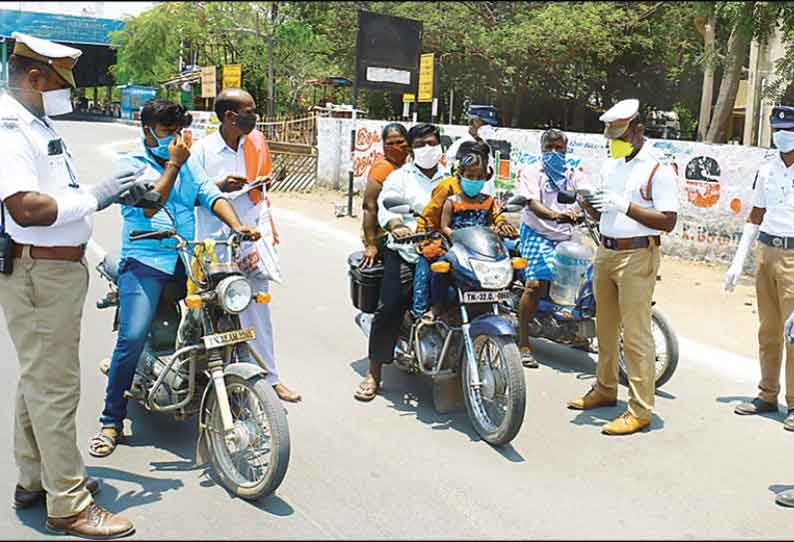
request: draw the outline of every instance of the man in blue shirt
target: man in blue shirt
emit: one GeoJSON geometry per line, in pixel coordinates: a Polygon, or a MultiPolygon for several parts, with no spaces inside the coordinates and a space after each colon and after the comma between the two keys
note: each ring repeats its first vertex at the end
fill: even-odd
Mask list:
{"type": "Polygon", "coordinates": [[[176,240],[143,240],[131,242],[128,235],[134,230],[159,230],[175,228],[178,234],[185,239],[193,239],[195,230],[194,208],[198,205],[209,209],[235,232],[257,234],[255,229],[241,224],[232,206],[217,187],[190,158],[189,144],[181,130],[190,125],[192,118],[183,107],[170,101],[155,99],[145,103],[141,111],[143,138],[143,151],[122,158],[124,167],[146,168],[141,178],[154,183],[154,190],[160,194],[160,201],[174,218],[175,223],[161,210],[123,206],[122,213],[124,220],[121,259],[118,282],[119,293],[119,334],[109,367],[104,410],[100,416],[101,430],[89,443],[89,453],[96,457],[104,457],[112,453],[122,433],[122,426],[126,413],[127,401],[123,394],[130,389],[138,360],[141,354],[164,287],[171,282],[186,286],[186,272],[175,248],[176,240]]]}

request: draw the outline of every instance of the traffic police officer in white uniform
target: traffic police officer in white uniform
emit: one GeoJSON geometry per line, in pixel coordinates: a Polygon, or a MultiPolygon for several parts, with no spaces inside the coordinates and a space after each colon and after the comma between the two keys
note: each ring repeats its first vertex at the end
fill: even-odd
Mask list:
{"type": "Polygon", "coordinates": [[[21,368],[16,397],[14,448],[20,478],[13,497],[16,508],[30,507],[46,498],[48,529],[55,532],[98,538],[115,538],[135,531],[131,522],[97,507],[91,495],[98,490],[98,481],[88,479],[76,440],[75,418],[80,394],[79,344],[82,312],[88,284],[88,271],[83,255],[91,233],[90,215],[129,195],[134,199],[142,193],[134,171],[123,172],[93,187],[81,187],[70,153],[48,117],[71,112],[70,87],[76,87],[72,69],[82,51],[15,32],[15,47],[9,61],[9,90],[0,95],[0,196],[3,230],[0,236],[0,301],[21,368]]]}
{"type": "MultiPolygon", "coordinates": [[[[757,262],[756,283],[759,323],[758,337],[761,378],[757,397],[750,402],[737,405],[735,412],[743,416],[767,412],[777,412],[784,347],[784,320],[794,311],[794,166],[794,108],[785,106],[774,107],[770,118],[774,144],[779,152],[759,167],[754,183],[753,205],[731,266],[726,276],[725,289],[729,292],[733,290],[742,271],[747,254],[756,238],[760,241],[757,262]]],[[[784,428],[794,432],[794,346],[788,345],[786,349],[786,399],[788,415],[784,422],[784,428]]]]}
{"type": "Polygon", "coordinates": [[[617,103],[599,118],[606,124],[605,135],[609,141],[611,158],[606,160],[600,172],[600,188],[584,207],[600,219],[601,245],[598,249],[594,266],[594,289],[597,310],[596,321],[599,350],[596,384],[586,395],[568,403],[569,408],[581,410],[615,405],[617,400],[620,333],[622,324],[624,351],[629,383],[628,411],[602,427],[604,434],[628,434],[649,428],[655,393],[655,348],[651,328],[652,299],[659,267],[661,234],[672,231],[676,225],[679,199],[676,173],[670,165],[661,163],[644,138],[644,126],[639,115],[639,102],[634,98],[617,103]]]}

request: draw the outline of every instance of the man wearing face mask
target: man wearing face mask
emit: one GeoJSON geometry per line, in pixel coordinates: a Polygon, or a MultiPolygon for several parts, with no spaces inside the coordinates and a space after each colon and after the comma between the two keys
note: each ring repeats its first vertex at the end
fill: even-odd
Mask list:
{"type": "MultiPolygon", "coordinates": [[[[215,98],[214,108],[221,125],[218,131],[199,140],[191,150],[193,163],[201,168],[206,176],[217,184],[220,190],[228,194],[238,216],[245,220],[255,220],[263,206],[269,211],[270,202],[266,194],[267,186],[252,189],[245,193],[238,193],[247,184],[262,178],[269,178],[272,172],[272,158],[264,136],[256,127],[255,103],[249,92],[236,88],[226,88],[215,98]]],[[[252,304],[240,316],[241,326],[255,328],[256,338],[251,345],[264,361],[268,372],[267,380],[281,399],[290,402],[299,402],[302,396],[288,388],[281,382],[275,361],[273,333],[270,304],[252,304]]],[[[217,237],[223,225],[216,217],[205,209],[196,209],[197,222],[197,237],[201,239],[217,237]]],[[[278,244],[278,236],[271,215],[269,220],[259,224],[265,239],[273,245],[278,244]]],[[[269,281],[250,277],[254,291],[265,292],[269,291],[269,281]]]]}
{"type": "Polygon", "coordinates": [[[84,258],[85,248],[92,232],[90,215],[116,202],[125,191],[136,191],[137,168],[126,168],[107,181],[92,187],[80,186],[70,152],[56,132],[49,117],[71,112],[70,89],[76,87],[72,69],[82,51],[15,32],[15,47],[9,61],[9,91],[0,95],[0,144],[3,154],[0,164],[0,301],[20,365],[15,408],[14,453],[19,476],[13,499],[15,508],[28,508],[46,501],[48,530],[93,538],[116,538],[134,532],[132,523],[97,506],[91,495],[99,490],[98,480],[88,479],[76,440],[75,418],[80,396],[80,367],[79,354],[81,322],[89,275],[84,258]]]}
{"type": "Polygon", "coordinates": [[[528,331],[529,322],[536,310],[540,300],[547,292],[554,275],[555,248],[559,243],[570,239],[573,232],[572,222],[580,212],[579,204],[562,204],[557,201],[557,195],[561,190],[574,191],[590,185],[581,169],[566,166],[567,137],[562,131],[551,129],[545,131],[541,136],[542,159],[523,170],[519,175],[519,194],[527,198],[528,204],[522,213],[521,236],[520,246],[522,255],[529,262],[524,271],[525,290],[520,302],[519,321],[519,346],[522,362],[525,367],[537,368],[538,364],[530,349],[528,331]]]}
{"type": "Polygon", "coordinates": [[[621,435],[647,429],[650,425],[655,391],[655,350],[651,327],[652,300],[660,259],[660,241],[662,233],[672,231],[676,225],[679,197],[676,174],[670,165],[661,163],[644,138],[644,126],[639,115],[639,100],[629,99],[617,103],[599,118],[606,124],[605,134],[610,146],[610,158],[605,161],[600,173],[600,185],[595,195],[585,202],[585,210],[600,221],[601,242],[595,258],[593,283],[597,309],[596,322],[599,349],[596,384],[582,397],[569,402],[568,408],[583,410],[617,405],[620,332],[622,325],[624,351],[629,383],[628,411],[602,427],[603,434],[621,435]]]}
{"type": "Polygon", "coordinates": [[[422,123],[414,126],[408,131],[408,141],[414,159],[387,177],[378,199],[378,219],[380,224],[389,234],[383,256],[384,272],[382,282],[380,303],[373,318],[369,340],[369,372],[354,394],[355,398],[361,401],[371,401],[381,387],[381,365],[391,363],[402,323],[410,300],[402,295],[401,266],[416,264],[419,255],[412,244],[398,244],[393,241],[411,235],[416,229],[416,221],[411,217],[392,213],[384,207],[385,198],[395,197],[408,201],[414,209],[423,209],[430,200],[433,189],[445,178],[449,176],[449,171],[439,163],[443,154],[438,126],[422,123]]]}
{"type": "MultiPolygon", "coordinates": [[[[467,133],[462,137],[453,142],[447,150],[445,156],[447,167],[451,169],[459,154],[461,145],[467,142],[478,142],[485,143],[488,138],[492,137],[493,132],[493,128],[490,124],[491,120],[470,112],[467,116],[469,127],[467,133]]],[[[495,189],[495,185],[492,179],[494,168],[494,161],[489,149],[488,163],[489,173],[489,177],[486,182],[482,192],[488,195],[494,195],[495,189]]]]}
{"type": "Polygon", "coordinates": [[[123,225],[121,259],[118,278],[119,330],[115,348],[108,366],[105,404],[100,418],[101,430],[89,441],[89,454],[97,458],[111,455],[122,436],[123,422],[127,413],[127,399],[123,392],[130,390],[138,360],[142,351],[163,290],[171,282],[185,288],[186,272],[176,250],[174,240],[129,240],[130,233],[136,230],[149,231],[175,229],[183,239],[195,239],[195,206],[208,208],[235,232],[258,236],[257,229],[241,224],[232,206],[216,185],[209,180],[193,158],[182,130],[190,125],[192,117],[182,106],[166,100],[154,99],[146,102],[141,109],[142,150],[121,158],[120,163],[145,168],[142,176],[160,195],[160,203],[174,216],[174,223],[164,210],[140,208],[126,205],[122,207],[123,225]]]}
{"type": "MultiPolygon", "coordinates": [[[[725,279],[725,291],[733,291],[743,268],[748,253],[756,238],[761,242],[757,257],[756,286],[759,322],[758,338],[761,378],[757,397],[750,402],[736,405],[735,414],[748,415],[778,411],[778,396],[780,392],[780,376],[785,345],[786,365],[785,371],[787,414],[783,428],[794,432],[794,345],[784,343],[784,321],[794,310],[794,166],[794,107],[778,106],[773,108],[770,118],[774,145],[779,152],[760,167],[754,181],[753,207],[748,218],[736,253],[725,279]]],[[[785,335],[790,339],[794,330],[794,320],[790,319],[785,326],[785,335]]]]}

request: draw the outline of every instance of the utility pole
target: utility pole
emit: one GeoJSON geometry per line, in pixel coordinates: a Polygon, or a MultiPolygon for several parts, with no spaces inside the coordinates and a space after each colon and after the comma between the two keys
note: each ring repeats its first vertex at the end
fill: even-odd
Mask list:
{"type": "Polygon", "coordinates": [[[274,68],[273,63],[274,35],[276,23],[278,15],[278,2],[271,2],[270,25],[268,36],[268,97],[267,116],[272,117],[274,113],[274,68]]]}

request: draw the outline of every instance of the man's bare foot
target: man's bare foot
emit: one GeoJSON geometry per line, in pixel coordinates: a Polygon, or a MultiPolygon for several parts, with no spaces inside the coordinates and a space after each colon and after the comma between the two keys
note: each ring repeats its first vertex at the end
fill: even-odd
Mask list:
{"type": "Polygon", "coordinates": [[[282,384],[278,383],[273,386],[274,390],[281,400],[295,403],[301,401],[301,395],[291,390],[282,384]]]}

